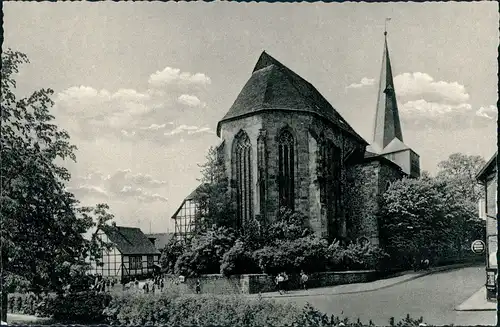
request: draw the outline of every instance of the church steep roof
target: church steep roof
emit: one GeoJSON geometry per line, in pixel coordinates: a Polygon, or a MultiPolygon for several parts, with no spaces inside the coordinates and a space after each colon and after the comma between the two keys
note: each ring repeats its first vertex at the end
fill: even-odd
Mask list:
{"type": "Polygon", "coordinates": [[[403,142],[403,138],[395,91],[391,64],[387,42],[387,31],[384,34],[384,46],[381,73],[380,76],[376,112],[373,141],[374,148],[385,149],[393,139],[399,139],[399,141],[403,142]]]}
{"type": "Polygon", "coordinates": [[[217,135],[220,136],[220,128],[222,123],[228,121],[258,113],[264,111],[274,110],[303,112],[313,114],[322,118],[333,124],[342,130],[367,145],[367,143],[345,120],[318,91],[314,86],[271,56],[264,51],[259,58],[254,68],[251,76],[226,114],[218,124],[217,129],[217,135]]]}
{"type": "Polygon", "coordinates": [[[400,140],[398,138],[394,138],[383,150],[381,153],[382,154],[386,154],[403,151],[405,150],[409,150],[410,148],[400,140]]]}

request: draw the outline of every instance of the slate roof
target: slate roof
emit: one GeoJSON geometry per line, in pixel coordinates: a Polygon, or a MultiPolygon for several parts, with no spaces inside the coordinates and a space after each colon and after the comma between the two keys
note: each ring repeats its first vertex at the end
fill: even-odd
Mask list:
{"type": "Polygon", "coordinates": [[[107,235],[109,239],[117,248],[121,253],[125,255],[136,254],[148,255],[155,254],[161,254],[155,247],[144,233],[138,228],[131,227],[113,226],[106,226],[108,227],[102,228],[103,232],[107,235]]]}
{"type": "Polygon", "coordinates": [[[485,182],[488,178],[488,176],[497,170],[497,160],[498,152],[496,152],[485,165],[479,172],[476,176],[476,179],[481,182],[485,182]]]}
{"type": "Polygon", "coordinates": [[[170,218],[175,219],[177,215],[184,205],[186,201],[193,200],[200,190],[201,191],[203,186],[207,185],[206,183],[202,183],[195,189],[184,199],[179,207],[172,216],[172,217],[170,218]]]}
{"type": "Polygon", "coordinates": [[[343,118],[319,92],[314,86],[272,57],[264,51],[259,58],[251,76],[243,88],[235,101],[227,113],[218,124],[217,129],[217,135],[220,136],[220,127],[223,122],[258,113],[264,111],[272,110],[293,111],[310,113],[325,119],[364,144],[368,144],[343,118]]]}
{"type": "Polygon", "coordinates": [[[379,81],[379,88],[378,92],[376,113],[373,144],[376,144],[376,148],[385,149],[395,138],[403,142],[403,137],[399,115],[393,78],[392,70],[387,42],[387,33],[385,33],[384,51],[383,56],[381,73],[379,81]]]}
{"type": "Polygon", "coordinates": [[[398,138],[394,138],[383,150],[381,153],[383,154],[387,154],[391,153],[398,152],[406,150],[411,150],[410,148],[399,139],[398,138]]]}
{"type": "Polygon", "coordinates": [[[404,174],[407,174],[402,171],[401,167],[381,154],[378,154],[367,150],[364,154],[364,158],[363,163],[368,163],[374,161],[378,161],[381,163],[391,166],[395,168],[404,174]]]}
{"type": "Polygon", "coordinates": [[[150,233],[152,234],[147,234],[145,235],[149,238],[154,238],[155,240],[155,248],[159,250],[164,248],[165,246],[173,236],[175,234],[171,233],[150,233]]]}

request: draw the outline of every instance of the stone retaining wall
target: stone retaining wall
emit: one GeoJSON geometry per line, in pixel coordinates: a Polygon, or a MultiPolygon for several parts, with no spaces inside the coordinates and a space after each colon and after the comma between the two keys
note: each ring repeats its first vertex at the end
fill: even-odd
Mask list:
{"type": "MultiPolygon", "coordinates": [[[[217,274],[211,275],[203,275],[199,277],[202,293],[219,294],[252,294],[276,291],[275,278],[276,277],[264,274],[254,274],[238,275],[227,277],[217,274]]],[[[345,284],[369,282],[376,280],[378,276],[376,271],[371,270],[365,271],[330,272],[314,273],[309,276],[308,286],[311,288],[318,287],[324,287],[345,284]]],[[[172,275],[166,275],[166,288],[174,287],[178,288],[181,292],[186,294],[195,293],[196,278],[186,278],[184,283],[180,283],[178,276],[172,275]]],[[[300,288],[299,275],[291,275],[289,281],[288,288],[291,290],[300,288]]]]}

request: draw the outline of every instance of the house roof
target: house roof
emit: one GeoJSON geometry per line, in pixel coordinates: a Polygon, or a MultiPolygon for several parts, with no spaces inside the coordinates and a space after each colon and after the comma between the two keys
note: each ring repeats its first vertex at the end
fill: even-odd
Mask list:
{"type": "Polygon", "coordinates": [[[368,144],[344,119],[319,92],[314,86],[275,59],[264,51],[259,58],[251,76],[243,88],[235,101],[226,114],[218,124],[217,129],[217,135],[220,136],[220,127],[223,122],[228,121],[266,111],[272,110],[289,111],[293,111],[313,114],[322,118],[333,124],[346,133],[354,137],[363,144],[368,144]]]}
{"type": "Polygon", "coordinates": [[[109,239],[117,248],[121,253],[126,255],[135,254],[140,254],[144,255],[153,254],[158,254],[160,253],[155,247],[144,233],[138,228],[133,227],[113,226],[108,226],[101,229],[107,235],[109,239]]]}
{"type": "Polygon", "coordinates": [[[480,182],[485,182],[488,178],[489,175],[493,173],[497,170],[497,158],[498,152],[496,152],[485,165],[479,172],[476,176],[476,179],[480,182]]]}
{"type": "Polygon", "coordinates": [[[173,236],[175,234],[171,233],[153,233],[149,234],[146,234],[147,237],[155,239],[155,247],[160,250],[161,248],[162,250],[165,246],[173,236]]]}
{"type": "Polygon", "coordinates": [[[172,217],[170,218],[175,219],[177,215],[184,205],[186,201],[193,200],[196,196],[201,191],[203,187],[207,185],[206,183],[202,183],[195,189],[183,200],[181,204],[172,216],[172,217]]]}

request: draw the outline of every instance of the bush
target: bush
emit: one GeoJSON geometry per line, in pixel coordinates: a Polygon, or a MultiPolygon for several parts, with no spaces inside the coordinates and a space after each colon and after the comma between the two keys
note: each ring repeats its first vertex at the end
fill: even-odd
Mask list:
{"type": "Polygon", "coordinates": [[[326,241],[311,234],[310,236],[302,237],[295,240],[286,240],[278,241],[275,245],[267,246],[254,252],[253,257],[263,272],[270,274],[275,274],[283,271],[292,272],[298,272],[301,270],[312,272],[324,271],[326,267],[325,261],[328,245],[326,241]]]}
{"type": "MultiPolygon", "coordinates": [[[[317,310],[308,304],[301,310],[290,304],[282,304],[271,300],[255,299],[248,299],[243,297],[189,296],[167,296],[163,295],[157,296],[138,295],[132,296],[116,296],[105,311],[109,325],[146,325],[193,326],[206,327],[210,326],[233,327],[255,327],[259,326],[278,327],[336,327],[340,326],[353,327],[375,326],[372,322],[362,323],[359,319],[355,322],[351,322],[346,318],[341,318],[333,315],[329,316],[317,310]]],[[[424,319],[414,319],[409,316],[397,323],[391,318],[388,325],[402,327],[418,327],[424,319]]]]}
{"type": "Polygon", "coordinates": [[[326,262],[327,270],[332,271],[340,271],[346,268],[343,266],[344,260],[344,254],[345,252],[340,243],[338,240],[336,240],[330,244],[327,249],[326,254],[326,262]]]}
{"type": "Polygon", "coordinates": [[[252,256],[252,254],[248,248],[247,244],[240,240],[238,240],[232,248],[224,254],[221,264],[220,269],[220,273],[226,276],[248,273],[257,273],[259,269],[252,256]]]}
{"type": "Polygon", "coordinates": [[[195,276],[201,274],[216,274],[220,272],[220,267],[223,256],[234,244],[236,239],[234,231],[228,228],[214,226],[214,227],[199,235],[197,235],[192,239],[190,249],[179,257],[175,266],[175,273],[187,276],[195,276]]]}
{"type": "Polygon", "coordinates": [[[366,244],[350,243],[345,250],[344,248],[343,255],[344,267],[348,270],[379,269],[384,260],[385,260],[390,256],[379,247],[370,244],[366,244]]]}
{"type": "Polygon", "coordinates": [[[267,245],[271,245],[274,241],[279,240],[295,240],[306,236],[312,233],[312,229],[307,224],[308,219],[304,216],[299,213],[291,211],[285,208],[281,208],[276,218],[269,227],[267,231],[264,231],[266,237],[268,241],[267,245]]]}
{"type": "Polygon", "coordinates": [[[108,306],[111,301],[112,297],[108,294],[88,292],[82,292],[78,293],[72,293],[64,295],[60,295],[52,298],[47,298],[41,309],[41,314],[45,316],[50,317],[60,322],[71,323],[97,323],[105,321],[105,317],[103,314],[104,309],[108,306]]]}
{"type": "Polygon", "coordinates": [[[7,311],[10,313],[22,314],[42,316],[48,316],[48,310],[45,305],[47,301],[46,300],[47,297],[37,296],[33,294],[19,293],[13,293],[8,295],[7,307],[7,311]]]}
{"type": "Polygon", "coordinates": [[[384,263],[388,260],[389,256],[386,252],[379,247],[368,243],[366,244],[352,243],[345,247],[340,246],[339,241],[335,241],[327,248],[327,268],[331,271],[354,270],[379,270],[384,267],[384,263]]]}
{"type": "Polygon", "coordinates": [[[271,301],[265,301],[260,299],[254,300],[238,297],[192,296],[162,296],[147,296],[143,295],[115,297],[105,312],[108,318],[108,323],[126,325],[157,325],[180,326],[246,326],[250,327],[257,326],[291,326],[298,317],[297,309],[291,305],[281,304],[271,301]]]}
{"type": "Polygon", "coordinates": [[[178,259],[183,253],[185,250],[185,246],[183,242],[172,237],[161,251],[160,263],[163,270],[168,274],[174,273],[175,269],[175,265],[178,259]]]}

